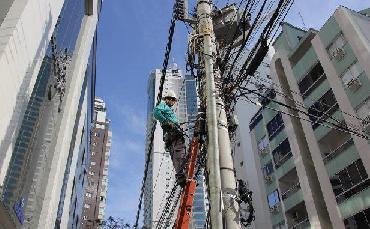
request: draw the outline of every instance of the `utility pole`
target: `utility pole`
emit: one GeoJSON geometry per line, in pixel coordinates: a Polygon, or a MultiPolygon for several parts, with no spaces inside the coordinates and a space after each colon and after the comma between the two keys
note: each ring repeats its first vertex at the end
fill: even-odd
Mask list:
{"type": "Polygon", "coordinates": [[[211,14],[212,9],[210,0],[197,0],[197,4],[198,30],[199,36],[203,37],[203,46],[198,56],[203,58],[206,86],[206,105],[207,125],[208,135],[207,160],[208,178],[210,197],[210,206],[211,228],[214,229],[222,229],[221,197],[220,163],[219,158],[219,152],[218,135],[216,109],[216,91],[214,75],[214,68],[215,40],[215,36],[213,30],[213,26],[211,14]]]}
{"type": "Polygon", "coordinates": [[[218,97],[217,104],[218,130],[219,151],[220,157],[220,172],[221,178],[222,196],[224,207],[222,215],[223,215],[224,228],[231,229],[240,229],[239,210],[239,205],[236,201],[237,192],[236,189],[236,183],[234,171],[233,159],[231,153],[230,139],[228,129],[228,125],[227,118],[223,101],[221,96],[218,97]]]}

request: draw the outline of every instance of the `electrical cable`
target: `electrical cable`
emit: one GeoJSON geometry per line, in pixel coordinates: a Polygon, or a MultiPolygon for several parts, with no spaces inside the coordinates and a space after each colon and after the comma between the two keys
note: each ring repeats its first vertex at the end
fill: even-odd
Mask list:
{"type": "MultiPolygon", "coordinates": [[[[261,97],[269,100],[281,106],[303,114],[307,116],[307,117],[311,117],[318,118],[316,122],[314,122],[310,119],[300,118],[302,117],[296,116],[296,117],[314,124],[319,123],[317,124],[321,125],[334,129],[349,133],[351,133],[357,136],[368,140],[370,139],[367,135],[363,135],[362,133],[359,133],[341,125],[338,125],[334,123],[330,122],[326,120],[320,120],[320,117],[313,115],[299,109],[283,103],[276,100],[272,99],[269,97],[260,93],[255,90],[244,87],[239,89],[242,90],[246,91],[246,93],[241,93],[241,96],[250,94],[251,93],[255,94],[261,97]],[[322,124],[325,123],[329,125],[322,124]],[[330,125],[332,126],[327,126],[330,125]]],[[[278,111],[282,113],[284,112],[282,111],[278,111]]]]}
{"type": "MultiPolygon", "coordinates": [[[[175,29],[176,21],[175,16],[175,12],[173,11],[169,29],[169,34],[164,57],[161,79],[160,80],[159,91],[157,97],[157,101],[156,105],[158,105],[162,99],[163,89],[165,79],[169,60],[169,56],[171,52],[172,46],[173,37],[175,29]]],[[[152,128],[150,132],[149,143],[148,148],[147,155],[144,168],[144,174],[142,182],[142,185],[139,197],[138,209],[137,210],[135,222],[133,228],[137,229],[140,216],[141,209],[145,186],[147,176],[148,172],[149,164],[151,160],[152,150],[156,125],[157,122],[153,120],[151,126],[152,128]]]]}
{"type": "MultiPolygon", "coordinates": [[[[279,85],[279,84],[272,82],[274,81],[269,81],[263,78],[257,78],[259,79],[253,78],[255,79],[259,81],[259,82],[255,83],[251,82],[249,82],[253,84],[256,86],[262,86],[266,88],[267,90],[268,86],[263,84],[259,84],[259,83],[260,82],[264,82],[270,85],[271,85],[275,86],[274,90],[279,93],[284,94],[284,96],[295,103],[301,105],[303,108],[308,109],[305,105],[306,104],[297,101],[292,97],[276,89],[281,87],[279,85]]],[[[360,121],[361,122],[365,121],[364,120],[356,116],[342,110],[341,111],[342,113],[347,115],[360,121]]],[[[311,102],[318,103],[323,106],[328,107],[329,107],[329,105],[321,101],[316,100],[308,98],[305,99],[309,99],[311,102]]],[[[290,89],[286,89],[291,93],[300,96],[301,96],[301,93],[290,89]]],[[[316,109],[314,109],[317,111],[320,111],[316,109]]],[[[355,124],[354,126],[356,126],[355,124]]]]}

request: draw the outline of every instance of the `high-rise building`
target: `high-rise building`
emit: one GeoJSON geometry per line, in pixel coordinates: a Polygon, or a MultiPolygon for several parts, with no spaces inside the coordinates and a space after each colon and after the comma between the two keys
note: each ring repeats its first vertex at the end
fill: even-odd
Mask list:
{"type": "Polygon", "coordinates": [[[90,159],[88,163],[87,178],[87,184],[84,191],[84,197],[82,215],[80,226],[79,228],[98,228],[104,219],[105,214],[106,200],[108,184],[108,170],[112,133],[109,128],[110,122],[106,116],[106,106],[104,102],[101,98],[96,97],[94,106],[93,125],[91,132],[90,159]]]}
{"type": "Polygon", "coordinates": [[[90,51],[96,44],[94,40],[101,0],[79,0],[35,1],[7,0],[0,3],[0,70],[2,81],[0,90],[2,108],[0,130],[0,185],[2,193],[1,206],[9,216],[9,221],[15,227],[40,228],[50,228],[59,226],[71,200],[70,196],[73,184],[70,173],[76,170],[78,155],[82,155],[80,150],[87,141],[80,141],[83,132],[89,129],[85,118],[89,112],[89,98],[86,94],[93,94],[94,87],[87,84],[95,80],[93,74],[87,74],[89,67],[88,63],[89,57],[96,54],[90,51]]]}
{"type": "MultiPolygon", "coordinates": [[[[174,170],[169,153],[164,150],[163,131],[160,125],[157,124],[155,132],[151,155],[151,160],[149,164],[148,175],[145,185],[144,198],[144,226],[151,228],[155,228],[165,204],[165,200],[175,183],[174,170]]],[[[163,93],[165,94],[168,90],[172,90],[178,95],[178,101],[173,108],[178,118],[180,123],[185,123],[182,127],[185,129],[189,129],[188,133],[191,133],[191,129],[194,127],[194,123],[197,111],[197,100],[195,79],[190,76],[185,77],[175,64],[167,70],[163,93]]],[[[150,74],[148,82],[148,88],[147,139],[149,139],[150,133],[154,119],[152,112],[156,103],[160,80],[162,74],[161,70],[157,69],[150,74]]],[[[205,221],[204,200],[200,200],[204,195],[203,182],[200,182],[198,193],[196,200],[198,208],[194,212],[194,225],[198,225],[197,221],[205,221]]],[[[146,153],[149,149],[149,140],[147,140],[146,153]]]]}
{"type": "Polygon", "coordinates": [[[260,156],[259,179],[264,182],[261,194],[266,200],[264,207],[274,228],[354,228],[370,228],[369,175],[370,165],[368,133],[370,109],[369,105],[370,68],[368,64],[370,60],[370,9],[357,12],[340,6],[319,31],[313,29],[303,30],[286,23],[282,24],[282,31],[274,43],[275,53],[271,62],[271,72],[276,92],[269,95],[270,99],[265,99],[263,106],[252,119],[250,125],[254,153],[260,156]],[[290,107],[280,106],[272,100],[286,104],[290,107]]]}
{"type": "MultiPolygon", "coordinates": [[[[207,199],[207,193],[205,190],[205,185],[203,173],[203,170],[201,170],[197,178],[197,186],[195,192],[192,212],[191,225],[192,229],[204,228],[205,222],[206,224],[207,215],[206,215],[208,204],[206,201],[207,199]]],[[[185,77],[185,82],[186,86],[185,87],[186,101],[187,127],[187,133],[190,139],[193,137],[195,125],[197,118],[199,102],[197,93],[196,80],[194,77],[195,76],[187,75],[185,77]]]]}

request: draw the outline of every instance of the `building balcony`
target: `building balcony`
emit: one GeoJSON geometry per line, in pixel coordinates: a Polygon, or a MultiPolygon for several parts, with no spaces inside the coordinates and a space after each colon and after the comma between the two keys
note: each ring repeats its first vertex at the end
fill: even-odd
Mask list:
{"type": "Polygon", "coordinates": [[[297,173],[296,168],[294,168],[292,169],[279,179],[279,186],[281,193],[281,198],[284,202],[285,201],[287,200],[301,189],[299,179],[297,173]]]}
{"type": "Polygon", "coordinates": [[[292,229],[303,229],[310,228],[310,223],[308,217],[308,215],[304,201],[302,200],[301,202],[287,211],[286,211],[285,215],[287,220],[287,228],[292,229]]]}
{"type": "Polygon", "coordinates": [[[287,197],[283,201],[285,208],[286,211],[288,211],[296,206],[302,202],[303,202],[303,193],[301,188],[299,187],[300,188],[291,191],[287,197]]]}
{"type": "Polygon", "coordinates": [[[308,218],[303,219],[301,222],[299,222],[296,224],[290,227],[290,229],[306,229],[310,228],[310,223],[308,218]]]}
{"type": "Polygon", "coordinates": [[[293,155],[292,152],[289,152],[287,153],[277,160],[275,162],[275,169],[278,169],[280,167],[291,158],[292,158],[293,155]]]}
{"type": "Polygon", "coordinates": [[[279,179],[284,176],[291,171],[291,170],[295,168],[294,160],[293,157],[290,157],[287,161],[280,166],[276,171],[275,174],[277,178],[278,179],[279,179]]]}
{"type": "MultiPolygon", "coordinates": [[[[323,125],[319,125],[315,130],[314,128],[314,134],[317,140],[319,141],[326,136],[329,132],[333,130],[334,129],[323,125]]],[[[344,123],[344,118],[340,110],[336,110],[330,117],[329,121],[335,123],[339,125],[343,125],[344,123]],[[334,120],[337,120],[342,123],[339,124],[334,120]]]]}
{"type": "Polygon", "coordinates": [[[325,74],[321,74],[316,80],[316,81],[311,84],[302,94],[303,99],[307,98],[319,85],[326,80],[326,76],[325,74]]]}
{"type": "MultiPolygon", "coordinates": [[[[322,113],[320,117],[310,117],[311,120],[315,122],[312,123],[312,127],[314,130],[322,124],[320,123],[322,123],[327,120],[330,119],[330,121],[330,122],[334,122],[334,123],[339,124],[335,121],[329,118],[331,118],[331,117],[337,110],[338,112],[339,107],[340,106],[336,103],[327,110],[326,111],[322,113]]],[[[316,112],[312,114],[313,115],[315,115],[316,112]]],[[[310,111],[309,112],[310,114],[310,111]]]]}
{"type": "Polygon", "coordinates": [[[336,194],[336,199],[338,203],[339,204],[343,202],[361,192],[369,188],[370,186],[370,179],[365,179],[367,180],[363,180],[359,183],[353,186],[351,189],[344,191],[341,193],[337,195],[336,194]]]}
{"type": "Polygon", "coordinates": [[[283,193],[282,194],[282,200],[284,200],[288,198],[301,189],[300,184],[299,182],[293,185],[287,190],[283,193]]]}
{"type": "Polygon", "coordinates": [[[354,145],[354,142],[352,138],[349,139],[340,145],[335,149],[325,154],[323,160],[325,164],[326,164],[334,158],[338,156],[339,154],[343,152],[349,148],[354,145]]]}

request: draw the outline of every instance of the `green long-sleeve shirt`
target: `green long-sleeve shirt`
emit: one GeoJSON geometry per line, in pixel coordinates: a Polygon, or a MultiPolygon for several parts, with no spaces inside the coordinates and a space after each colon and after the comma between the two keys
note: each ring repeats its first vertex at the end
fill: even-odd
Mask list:
{"type": "Polygon", "coordinates": [[[174,112],[165,102],[166,101],[162,101],[154,108],[153,112],[155,119],[156,119],[162,124],[167,121],[170,121],[174,123],[174,124],[178,124],[178,120],[175,113],[174,112]]]}

